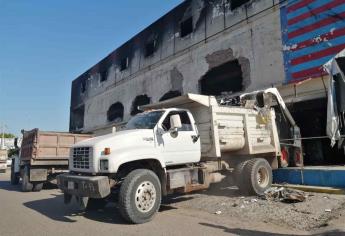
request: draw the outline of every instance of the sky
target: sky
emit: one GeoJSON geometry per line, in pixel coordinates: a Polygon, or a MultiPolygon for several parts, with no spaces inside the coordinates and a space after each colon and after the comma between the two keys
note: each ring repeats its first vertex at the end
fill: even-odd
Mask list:
{"type": "Polygon", "coordinates": [[[18,135],[21,129],[29,130],[35,128],[50,131],[68,131],[71,85],[72,81],[115,49],[179,4],[182,0],[129,0],[123,1],[117,0],[60,0],[56,1],[38,0],[0,0],[0,124],[6,124],[6,131],[18,135]]]}

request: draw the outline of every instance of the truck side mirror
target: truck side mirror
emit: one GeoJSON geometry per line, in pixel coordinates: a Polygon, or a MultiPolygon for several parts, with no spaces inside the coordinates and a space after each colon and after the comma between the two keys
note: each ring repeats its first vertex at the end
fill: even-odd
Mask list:
{"type": "Polygon", "coordinates": [[[179,128],[182,128],[182,125],[180,116],[177,114],[173,115],[170,118],[170,128],[171,126],[170,130],[176,132],[177,132],[178,127],[179,128]]]}

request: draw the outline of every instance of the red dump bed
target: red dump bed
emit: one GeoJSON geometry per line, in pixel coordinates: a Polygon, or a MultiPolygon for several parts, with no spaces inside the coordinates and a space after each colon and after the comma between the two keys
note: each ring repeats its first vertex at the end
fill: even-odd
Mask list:
{"type": "Polygon", "coordinates": [[[68,165],[68,160],[70,152],[70,147],[74,144],[78,142],[92,137],[91,135],[83,134],[75,134],[64,132],[57,132],[41,131],[38,129],[33,129],[32,131],[23,131],[23,137],[20,154],[20,159],[21,163],[26,162],[30,162],[31,165],[68,165]]]}

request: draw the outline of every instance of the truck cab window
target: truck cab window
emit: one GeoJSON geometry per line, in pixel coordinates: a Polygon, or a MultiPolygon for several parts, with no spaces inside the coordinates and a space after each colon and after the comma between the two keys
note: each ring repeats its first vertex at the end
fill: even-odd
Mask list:
{"type": "Polygon", "coordinates": [[[140,113],[136,115],[130,119],[126,126],[125,130],[140,129],[153,129],[163,114],[165,112],[161,111],[151,111],[153,112],[148,112],[140,113]]]}
{"type": "Polygon", "coordinates": [[[166,131],[170,130],[171,126],[170,125],[170,118],[173,114],[174,115],[178,114],[180,117],[182,125],[182,127],[177,130],[180,131],[193,131],[193,128],[189,117],[187,112],[185,111],[171,111],[166,117],[162,123],[162,128],[166,131]]]}

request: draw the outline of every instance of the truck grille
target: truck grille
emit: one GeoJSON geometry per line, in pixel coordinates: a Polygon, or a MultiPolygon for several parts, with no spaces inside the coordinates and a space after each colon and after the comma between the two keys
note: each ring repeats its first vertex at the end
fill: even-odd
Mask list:
{"type": "Polygon", "coordinates": [[[89,147],[80,147],[76,148],[73,148],[73,166],[74,168],[85,169],[89,169],[90,165],[90,158],[91,148],[89,147]]]}

